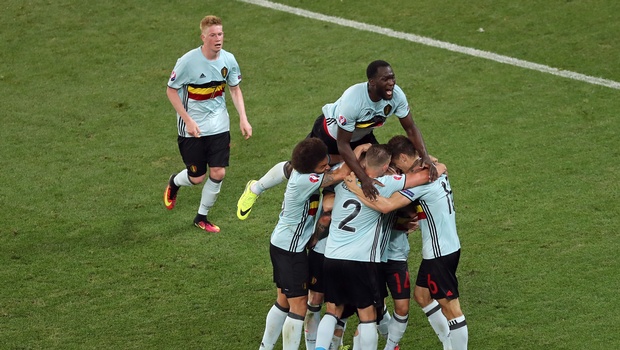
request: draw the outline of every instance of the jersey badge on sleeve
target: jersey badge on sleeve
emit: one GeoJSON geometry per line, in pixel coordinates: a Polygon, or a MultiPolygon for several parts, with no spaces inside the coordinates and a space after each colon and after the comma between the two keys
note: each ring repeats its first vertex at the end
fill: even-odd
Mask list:
{"type": "Polygon", "coordinates": [[[346,118],[342,115],[341,114],[338,118],[338,122],[342,125],[345,126],[347,122],[346,118]]]}
{"type": "Polygon", "coordinates": [[[409,189],[405,189],[401,191],[406,194],[408,196],[413,198],[415,196],[413,191],[412,191],[409,189]]]}
{"type": "Polygon", "coordinates": [[[317,183],[319,180],[319,175],[313,173],[309,175],[309,181],[312,183],[317,183]]]}
{"type": "Polygon", "coordinates": [[[174,71],[173,70],[170,76],[170,81],[175,81],[176,79],[176,72],[174,71]]]}

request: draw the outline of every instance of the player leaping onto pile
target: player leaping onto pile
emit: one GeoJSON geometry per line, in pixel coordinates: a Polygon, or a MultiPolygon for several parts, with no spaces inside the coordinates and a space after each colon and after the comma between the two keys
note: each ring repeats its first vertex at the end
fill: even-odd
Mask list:
{"type": "MultiPolygon", "coordinates": [[[[411,142],[422,159],[425,166],[429,167],[431,180],[436,180],[437,172],[432,161],[428,155],[421,133],[414,123],[406,96],[400,87],[396,83],[395,75],[389,63],[381,60],[370,62],[367,68],[366,73],[368,81],[356,84],[348,88],[336,102],[327,104],[322,109],[322,113],[316,120],[309,137],[316,137],[320,139],[327,145],[331,164],[344,161],[360,179],[364,193],[373,199],[378,193],[374,185],[375,181],[365,174],[352,150],[359,145],[366,143],[378,144],[372,129],[382,126],[387,118],[392,115],[396,115],[411,142]]],[[[248,217],[257,198],[262,192],[283,182],[290,176],[291,167],[289,162],[284,161],[275,165],[262,177],[258,180],[249,180],[237,204],[237,215],[239,219],[244,220],[248,217]]]]}

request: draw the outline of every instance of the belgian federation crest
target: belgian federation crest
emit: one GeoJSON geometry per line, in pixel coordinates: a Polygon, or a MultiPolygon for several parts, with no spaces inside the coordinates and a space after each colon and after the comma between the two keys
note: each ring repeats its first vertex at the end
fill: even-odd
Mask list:
{"type": "Polygon", "coordinates": [[[388,116],[392,109],[392,106],[389,104],[384,107],[384,115],[387,116],[388,116]]]}
{"type": "Polygon", "coordinates": [[[228,69],[227,67],[223,67],[221,70],[221,74],[223,78],[227,78],[228,73],[228,69]]]}

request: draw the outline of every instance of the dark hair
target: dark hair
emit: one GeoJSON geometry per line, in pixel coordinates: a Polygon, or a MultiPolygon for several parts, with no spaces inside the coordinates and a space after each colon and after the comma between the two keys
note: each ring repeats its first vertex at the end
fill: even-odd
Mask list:
{"type": "Polygon", "coordinates": [[[294,169],[300,173],[310,173],[314,172],[319,163],[327,157],[328,153],[327,147],[324,142],[317,138],[306,138],[295,146],[292,153],[291,164],[294,169]]]}
{"type": "Polygon", "coordinates": [[[397,157],[401,154],[404,154],[408,156],[412,156],[412,157],[416,155],[416,150],[413,144],[406,136],[402,135],[397,135],[388,140],[388,145],[390,146],[391,150],[392,157],[397,157]]]}
{"type": "Polygon", "coordinates": [[[370,63],[367,68],[366,73],[368,79],[371,79],[375,77],[377,73],[379,68],[384,67],[390,67],[390,65],[388,62],[381,60],[377,60],[370,63]]]}

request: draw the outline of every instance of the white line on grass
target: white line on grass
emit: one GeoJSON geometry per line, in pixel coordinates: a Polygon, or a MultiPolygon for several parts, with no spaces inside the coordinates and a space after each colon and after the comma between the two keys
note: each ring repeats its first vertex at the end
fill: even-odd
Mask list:
{"type": "Polygon", "coordinates": [[[469,55],[524,68],[576,80],[620,90],[620,83],[615,81],[590,76],[574,72],[551,67],[485,51],[449,43],[425,37],[393,30],[373,25],[358,22],[337,17],[329,16],[264,0],[237,0],[239,1],[294,14],[300,16],[366,31],[372,32],[429,46],[469,55]]]}

